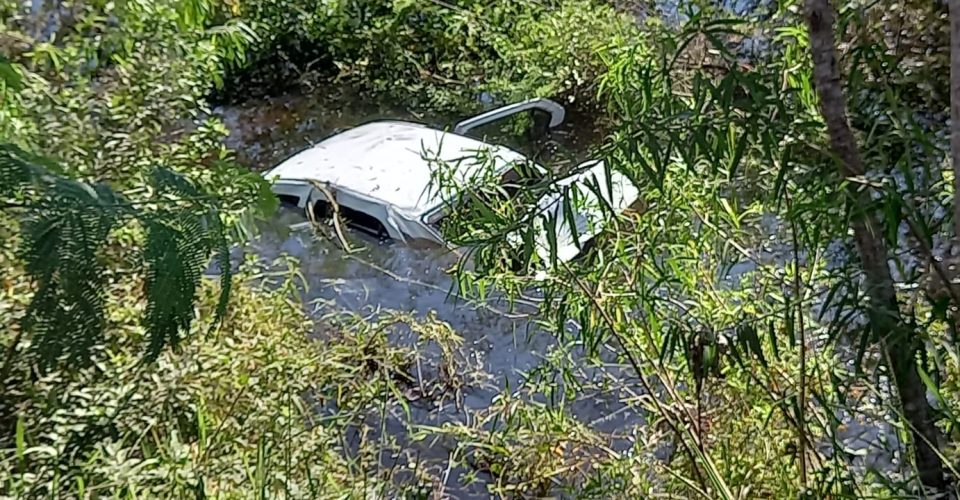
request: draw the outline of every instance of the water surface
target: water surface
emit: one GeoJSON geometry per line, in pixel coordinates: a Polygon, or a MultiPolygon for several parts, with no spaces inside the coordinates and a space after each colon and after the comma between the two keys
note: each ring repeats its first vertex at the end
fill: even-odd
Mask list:
{"type": "MultiPolygon", "coordinates": [[[[338,309],[368,315],[388,309],[422,316],[432,313],[447,323],[464,339],[464,356],[486,376],[463,390],[461,401],[413,401],[411,408],[415,424],[434,425],[444,422],[468,422],[470,413],[490,407],[492,399],[505,388],[517,388],[557,342],[553,337],[535,327],[533,305],[515,304],[514,308],[494,296],[483,303],[466,301],[451,294],[454,285],[450,270],[459,257],[446,248],[426,243],[412,245],[378,240],[351,230],[346,235],[355,252],[346,253],[334,239],[318,235],[312,229],[293,231],[288,227],[306,220],[301,211],[289,206],[261,226],[259,235],[247,244],[246,251],[254,253],[262,262],[269,263],[285,255],[295,257],[306,283],[301,289],[308,311],[319,317],[338,309]]],[[[366,100],[344,89],[324,94],[291,94],[215,109],[231,131],[226,144],[237,152],[239,160],[254,170],[263,171],[341,129],[378,119],[397,119],[415,121],[443,129],[465,117],[420,114],[366,100]]],[[[589,149],[601,135],[592,129],[578,130],[574,124],[565,124],[544,137],[516,136],[486,127],[475,135],[482,135],[532,157],[548,168],[563,169],[589,158],[589,149]]],[[[638,417],[619,402],[619,394],[588,390],[582,401],[571,402],[570,411],[602,432],[607,432],[617,447],[629,446],[628,440],[617,439],[638,417]]],[[[458,497],[486,496],[483,483],[467,487],[459,486],[458,476],[465,470],[454,470],[446,491],[458,497]]],[[[416,445],[421,460],[444,462],[453,443],[443,442],[436,446],[416,445]]],[[[618,366],[605,370],[590,369],[583,379],[619,376],[618,366]]],[[[399,418],[389,423],[389,432],[402,437],[405,429],[399,418]]],[[[398,343],[410,339],[391,339],[398,343]]]]}

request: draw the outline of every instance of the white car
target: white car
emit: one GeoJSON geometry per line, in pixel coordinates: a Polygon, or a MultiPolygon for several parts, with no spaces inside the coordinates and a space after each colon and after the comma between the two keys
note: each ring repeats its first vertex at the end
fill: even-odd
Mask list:
{"type": "MultiPolygon", "coordinates": [[[[460,122],[449,132],[433,129],[421,124],[402,121],[376,121],[361,125],[330,137],[284,161],[263,175],[272,182],[272,189],[282,200],[303,208],[312,206],[321,215],[330,214],[328,195],[333,196],[342,216],[353,226],[376,235],[401,241],[423,239],[446,244],[439,229],[440,220],[453,209],[457,194],[436,189],[436,176],[439,168],[447,168],[462,189],[469,189],[469,181],[487,173],[505,179],[519,164],[532,165],[526,157],[505,147],[486,143],[463,135],[471,129],[526,110],[547,111],[550,115],[550,128],[563,122],[564,110],[560,105],[547,99],[533,99],[497,109],[460,122]]],[[[574,169],[575,174],[557,183],[577,189],[575,216],[578,242],[583,244],[599,232],[610,215],[602,211],[597,194],[601,196],[605,205],[621,213],[638,198],[638,191],[624,175],[605,168],[602,162],[594,160],[574,169]]],[[[558,192],[543,196],[540,205],[542,212],[556,217],[557,259],[565,262],[577,256],[582,245],[577,246],[561,206],[563,202],[558,192]]],[[[547,262],[550,251],[545,233],[537,241],[537,253],[547,262]]]]}

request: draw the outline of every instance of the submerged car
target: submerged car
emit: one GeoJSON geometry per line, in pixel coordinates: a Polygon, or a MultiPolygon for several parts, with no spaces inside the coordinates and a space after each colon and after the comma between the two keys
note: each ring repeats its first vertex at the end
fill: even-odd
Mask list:
{"type": "MultiPolygon", "coordinates": [[[[457,123],[450,132],[407,121],[373,121],[334,135],[292,156],[264,174],[281,200],[301,208],[313,207],[320,216],[331,213],[330,195],[340,214],[351,226],[381,237],[402,241],[421,239],[446,244],[439,228],[443,217],[456,208],[457,193],[435,188],[438,170],[445,167],[461,189],[470,189],[470,180],[489,174],[505,181],[521,165],[547,172],[519,153],[501,145],[491,144],[466,136],[470,130],[528,110],[549,113],[549,127],[557,127],[564,119],[564,107],[548,99],[532,99],[493,110],[457,123]]],[[[545,194],[538,207],[555,218],[555,255],[561,262],[577,257],[584,243],[600,232],[609,216],[600,205],[621,213],[637,199],[638,191],[626,177],[605,167],[604,162],[593,160],[573,169],[576,173],[556,183],[576,190],[580,202],[573,211],[563,210],[568,215],[574,211],[575,232],[561,212],[562,198],[558,193],[545,194]]],[[[538,238],[537,252],[546,261],[550,252],[546,234],[538,238]]]]}

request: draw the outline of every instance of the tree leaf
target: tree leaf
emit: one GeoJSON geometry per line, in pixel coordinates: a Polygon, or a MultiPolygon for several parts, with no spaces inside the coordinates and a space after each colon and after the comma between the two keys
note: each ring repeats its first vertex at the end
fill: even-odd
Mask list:
{"type": "Polygon", "coordinates": [[[23,77],[11,61],[2,55],[0,55],[0,81],[2,81],[6,87],[19,92],[23,87],[23,77]]]}

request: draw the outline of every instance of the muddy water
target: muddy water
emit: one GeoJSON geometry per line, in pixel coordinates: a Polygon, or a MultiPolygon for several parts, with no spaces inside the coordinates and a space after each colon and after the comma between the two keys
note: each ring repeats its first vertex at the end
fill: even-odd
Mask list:
{"type": "MultiPolygon", "coordinates": [[[[381,310],[395,310],[424,315],[432,312],[451,325],[464,340],[464,354],[486,377],[484,383],[471,385],[463,392],[460,404],[449,399],[437,407],[435,400],[411,404],[414,423],[429,425],[468,419],[467,413],[489,407],[494,396],[507,387],[517,388],[526,374],[537,367],[556,340],[534,327],[533,306],[521,304],[511,308],[494,297],[483,303],[468,302],[450,295],[453,282],[448,272],[457,257],[441,247],[381,242],[354,231],[346,235],[356,252],[348,254],[336,242],[316,236],[312,231],[289,231],[289,225],[306,220],[299,210],[286,209],[262,226],[260,233],[247,247],[265,263],[286,255],[296,257],[306,284],[303,289],[308,306],[317,315],[339,310],[368,314],[381,310]]],[[[241,162],[256,170],[264,170],[340,129],[377,119],[409,119],[442,128],[464,117],[453,116],[426,116],[366,101],[347,91],[340,90],[326,94],[293,94],[216,109],[231,132],[226,144],[237,152],[241,162]]],[[[551,131],[548,138],[533,139],[497,134],[495,140],[537,159],[540,164],[561,169],[589,158],[589,147],[600,139],[596,132],[575,129],[568,125],[551,131]]],[[[627,422],[638,422],[637,417],[620,403],[618,394],[609,394],[570,404],[571,411],[601,432],[609,433],[614,444],[628,445],[615,434],[627,430],[627,422]]],[[[459,488],[457,475],[466,471],[454,470],[446,489],[463,498],[483,494],[483,484],[459,488]]],[[[419,458],[445,462],[451,444],[436,446],[421,446],[419,458]]],[[[586,375],[585,379],[619,375],[616,368],[586,375]]],[[[403,425],[394,421],[391,434],[403,435],[403,425]]],[[[484,131],[488,138],[497,131],[484,131]]]]}
{"type": "MultiPolygon", "coordinates": [[[[339,310],[367,314],[382,310],[413,312],[420,315],[435,311],[439,319],[447,322],[463,337],[470,356],[481,363],[486,373],[515,385],[518,381],[516,372],[533,368],[552,343],[551,337],[535,331],[530,320],[531,309],[520,307],[509,310],[508,306],[493,299],[482,303],[460,299],[450,294],[452,280],[447,271],[456,261],[456,257],[444,249],[430,245],[413,246],[389,242],[380,242],[364,234],[348,231],[346,236],[355,252],[347,254],[335,241],[321,237],[310,231],[289,231],[286,226],[306,220],[298,210],[287,208],[261,229],[261,234],[250,243],[250,249],[266,262],[271,262],[285,254],[299,259],[301,272],[306,281],[303,288],[308,307],[318,315],[339,310]]],[[[488,406],[493,393],[487,389],[466,395],[468,408],[482,408],[488,406]]]]}

